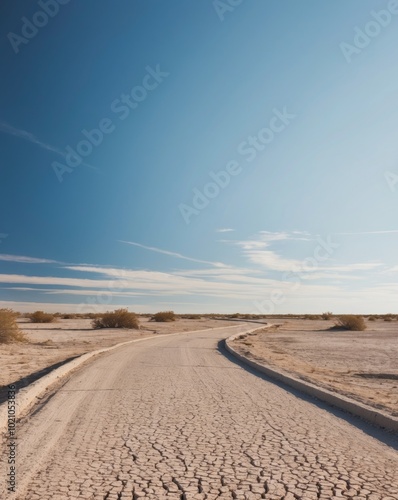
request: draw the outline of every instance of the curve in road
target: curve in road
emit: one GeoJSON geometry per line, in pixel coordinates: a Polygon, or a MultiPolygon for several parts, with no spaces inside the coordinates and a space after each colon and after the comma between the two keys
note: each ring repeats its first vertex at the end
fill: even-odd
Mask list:
{"type": "MultiPolygon", "coordinates": [[[[122,347],[102,356],[73,374],[67,382],[18,426],[17,500],[120,499],[266,499],[273,500],[316,499],[325,500],[346,498],[370,500],[398,500],[398,455],[395,450],[330,412],[246,370],[223,355],[217,347],[219,341],[238,331],[234,328],[186,333],[168,338],[164,337],[122,347]]],[[[8,498],[3,481],[1,498],[8,498]]],[[[2,464],[4,469],[5,452],[2,448],[2,464]]],[[[250,328],[241,325],[242,332],[250,328]]]]}

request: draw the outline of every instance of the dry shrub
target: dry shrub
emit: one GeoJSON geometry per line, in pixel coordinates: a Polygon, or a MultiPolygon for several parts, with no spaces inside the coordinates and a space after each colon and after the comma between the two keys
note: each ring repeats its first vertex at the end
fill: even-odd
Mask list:
{"type": "Polygon", "coordinates": [[[100,318],[102,317],[104,313],[86,313],[81,315],[81,317],[84,319],[95,319],[100,318]]]}
{"type": "Polygon", "coordinates": [[[0,344],[6,344],[14,342],[25,342],[28,340],[25,336],[20,330],[16,322],[16,318],[20,315],[11,309],[0,309],[0,344]]]}
{"type": "Polygon", "coordinates": [[[101,315],[101,317],[93,318],[92,325],[94,329],[109,328],[139,329],[139,323],[137,315],[128,311],[127,309],[119,309],[112,312],[107,312],[101,315]]]}
{"type": "Polygon", "coordinates": [[[312,320],[319,320],[320,318],[320,316],[313,314],[306,314],[303,319],[312,320]]]}
{"type": "Polygon", "coordinates": [[[241,314],[241,318],[244,319],[257,319],[258,317],[257,315],[253,314],[241,314]]]}
{"type": "Polygon", "coordinates": [[[362,316],[352,315],[344,315],[340,317],[339,317],[338,321],[336,325],[338,328],[342,328],[347,330],[356,331],[362,331],[366,329],[366,325],[364,320],[362,316]]]}
{"type": "Polygon", "coordinates": [[[199,320],[203,317],[201,315],[197,314],[189,314],[184,316],[186,320],[187,319],[195,320],[199,320]]]}
{"type": "Polygon", "coordinates": [[[174,312],[172,311],[162,311],[157,313],[150,319],[157,322],[171,322],[176,320],[176,317],[174,312]]]}
{"type": "Polygon", "coordinates": [[[369,318],[368,316],[368,321],[376,321],[376,318],[374,316],[370,316],[369,318]]]}
{"type": "Polygon", "coordinates": [[[52,314],[46,313],[42,311],[35,311],[35,312],[29,315],[29,319],[30,319],[32,323],[50,323],[55,321],[56,317],[52,314]]]}
{"type": "Polygon", "coordinates": [[[78,314],[70,313],[65,313],[61,315],[60,315],[62,319],[78,319],[80,316],[78,314]]]}
{"type": "Polygon", "coordinates": [[[323,320],[328,320],[332,319],[333,315],[333,313],[331,312],[325,312],[324,314],[323,312],[321,316],[323,320]]]}

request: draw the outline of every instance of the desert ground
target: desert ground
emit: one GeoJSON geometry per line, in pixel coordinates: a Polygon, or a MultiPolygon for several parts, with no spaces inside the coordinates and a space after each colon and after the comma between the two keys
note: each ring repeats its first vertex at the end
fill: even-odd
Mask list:
{"type": "Polygon", "coordinates": [[[206,318],[198,319],[179,319],[174,322],[157,323],[149,321],[149,317],[140,318],[140,330],[112,329],[93,329],[91,325],[92,319],[59,319],[53,323],[44,323],[40,324],[32,323],[27,319],[18,319],[19,328],[26,334],[29,343],[13,344],[0,344],[0,403],[5,401],[6,392],[5,387],[11,383],[16,383],[18,388],[24,387],[57,366],[72,358],[91,351],[112,346],[127,341],[155,335],[206,329],[232,325],[230,321],[220,321],[206,318]]]}
{"type": "Polygon", "coordinates": [[[270,320],[275,326],[247,336],[234,342],[234,346],[243,354],[280,371],[292,374],[297,377],[333,391],[337,392],[397,416],[398,411],[398,321],[387,322],[380,320],[372,322],[367,321],[367,329],[361,332],[328,330],[334,324],[334,320],[308,320],[298,319],[286,320],[281,318],[270,320]]]}
{"type": "MultiPolygon", "coordinates": [[[[375,439],[375,429],[363,423],[358,429],[358,420],[297,395],[248,370],[222,349],[222,340],[235,333],[249,332],[253,326],[246,323],[217,329],[161,336],[154,335],[146,341],[127,345],[104,354],[78,369],[55,391],[39,402],[29,416],[18,421],[17,490],[14,500],[115,500],[119,499],[178,500],[337,500],[346,498],[365,500],[398,500],[396,441],[389,434],[380,432],[381,440],[375,439]]],[[[0,447],[0,471],[7,472],[6,441],[0,447]]],[[[0,484],[0,498],[11,498],[3,480],[0,484]]]]}

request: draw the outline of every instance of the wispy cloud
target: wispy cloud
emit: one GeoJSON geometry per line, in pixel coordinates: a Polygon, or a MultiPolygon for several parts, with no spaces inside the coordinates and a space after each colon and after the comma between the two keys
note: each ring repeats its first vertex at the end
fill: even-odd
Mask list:
{"type": "MultiPolygon", "coordinates": [[[[285,232],[276,232],[260,231],[254,238],[240,241],[233,241],[223,240],[227,243],[233,243],[241,248],[244,256],[251,263],[271,271],[289,272],[299,272],[305,275],[314,275],[313,269],[307,269],[304,264],[305,259],[288,258],[270,248],[277,242],[299,241],[310,242],[310,241],[317,242],[317,238],[309,233],[301,231],[285,232]]],[[[377,262],[356,263],[334,266],[330,264],[326,265],[319,261],[317,270],[323,272],[322,278],[328,278],[336,279],[335,273],[341,272],[349,273],[375,270],[384,264],[377,262]]],[[[311,257],[313,252],[313,248],[311,252],[307,257],[311,257]]],[[[346,278],[349,279],[352,277],[347,275],[346,278]]],[[[317,274],[319,279],[321,274],[317,274]]],[[[343,279],[343,276],[338,277],[343,279]]]]}
{"type": "Polygon", "coordinates": [[[229,267],[224,264],[219,262],[214,262],[203,260],[193,258],[185,256],[179,253],[166,250],[155,247],[146,246],[139,243],[126,241],[122,240],[118,240],[119,242],[127,244],[141,248],[159,253],[180,259],[198,263],[211,265],[215,267],[221,267],[219,268],[229,267]]]}
{"type": "Polygon", "coordinates": [[[349,232],[335,233],[338,235],[366,235],[385,234],[396,234],[398,233],[398,229],[394,230],[381,230],[377,231],[359,232],[349,232]]]}
{"type": "Polygon", "coordinates": [[[39,264],[50,263],[59,263],[59,262],[52,260],[22,256],[11,255],[5,254],[0,254],[0,259],[1,261],[5,261],[21,263],[39,264]]]}
{"type": "Polygon", "coordinates": [[[217,229],[216,232],[221,233],[234,232],[235,230],[236,229],[228,228],[219,228],[221,229],[217,229]]]}
{"type": "MultiPolygon", "coordinates": [[[[21,139],[36,145],[45,150],[50,151],[64,158],[66,157],[66,153],[59,149],[38,139],[35,135],[22,129],[16,128],[6,122],[0,121],[0,132],[17,137],[21,139]]],[[[80,164],[92,169],[98,170],[98,168],[84,162],[80,164]]]]}
{"type": "Polygon", "coordinates": [[[286,232],[280,232],[260,231],[254,239],[240,241],[238,240],[220,240],[221,242],[228,243],[232,243],[239,246],[245,250],[251,250],[265,248],[269,247],[271,243],[278,241],[285,241],[289,240],[302,241],[312,241],[316,239],[307,232],[298,231],[286,232]]]}

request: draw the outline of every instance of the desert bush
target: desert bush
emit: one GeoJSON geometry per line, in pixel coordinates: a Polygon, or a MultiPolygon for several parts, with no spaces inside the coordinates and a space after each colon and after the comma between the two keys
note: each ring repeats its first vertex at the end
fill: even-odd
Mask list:
{"type": "Polygon", "coordinates": [[[369,318],[368,316],[368,321],[376,321],[376,318],[374,316],[370,316],[369,318]]]}
{"type": "Polygon", "coordinates": [[[55,321],[56,317],[52,314],[46,313],[42,311],[34,311],[36,312],[30,314],[29,319],[34,323],[50,323],[55,321]]]}
{"type": "Polygon", "coordinates": [[[320,316],[313,314],[308,314],[304,315],[303,319],[312,320],[316,320],[320,319],[320,316]]]}
{"type": "Polygon", "coordinates": [[[338,321],[336,325],[337,327],[342,328],[347,330],[358,331],[362,331],[366,329],[366,325],[364,320],[362,316],[352,315],[344,315],[340,317],[339,317],[338,321]]]}
{"type": "Polygon", "coordinates": [[[333,317],[333,313],[329,312],[325,312],[324,314],[323,312],[321,316],[323,320],[329,320],[333,317]]]}
{"type": "Polygon", "coordinates": [[[102,317],[104,313],[85,313],[87,314],[83,314],[80,316],[84,319],[93,319],[100,318],[102,317]]]}
{"type": "Polygon", "coordinates": [[[77,314],[70,313],[66,313],[59,316],[63,319],[75,319],[79,317],[77,314]]]}
{"type": "Polygon", "coordinates": [[[175,312],[171,311],[161,311],[152,316],[151,320],[158,322],[171,322],[176,320],[175,312]]]}
{"type": "Polygon", "coordinates": [[[118,328],[135,329],[139,329],[139,323],[137,315],[128,311],[127,309],[119,309],[112,312],[107,312],[103,314],[99,317],[93,319],[92,323],[93,329],[108,328],[118,328]]]}
{"type": "Polygon", "coordinates": [[[194,320],[198,320],[202,318],[201,315],[197,314],[189,314],[184,316],[186,317],[184,318],[194,320]]]}
{"type": "Polygon", "coordinates": [[[20,330],[16,322],[16,318],[20,315],[11,309],[0,309],[0,344],[5,344],[15,342],[26,342],[27,340],[24,334],[20,330]]]}

